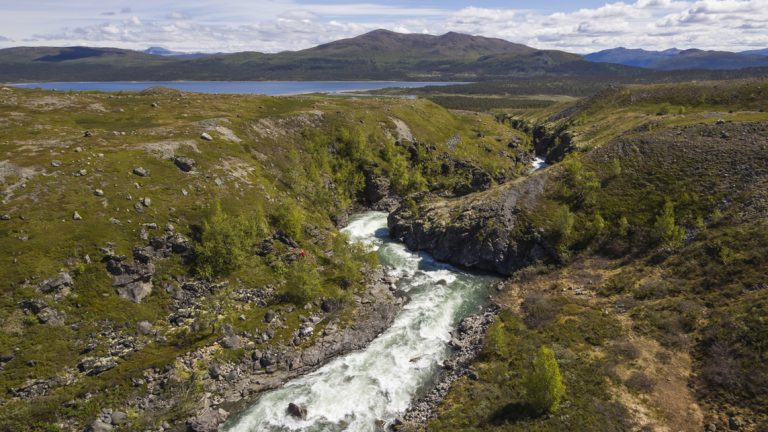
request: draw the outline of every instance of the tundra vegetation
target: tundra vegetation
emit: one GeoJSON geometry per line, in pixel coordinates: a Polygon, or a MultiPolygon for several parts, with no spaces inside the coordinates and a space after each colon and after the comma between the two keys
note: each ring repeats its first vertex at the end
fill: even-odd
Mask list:
{"type": "Polygon", "coordinates": [[[610,87],[585,79],[583,88],[570,91],[570,78],[534,82],[536,93],[523,94],[519,83],[478,83],[438,95],[486,94],[541,102],[505,107],[460,99],[427,99],[232,96],[188,94],[158,89],[140,94],[58,93],[0,88],[0,199],[0,275],[5,283],[0,297],[1,425],[6,430],[77,430],[94,420],[104,407],[123,407],[148,391],[147,377],[159,371],[172,371],[159,396],[171,402],[156,411],[129,410],[120,430],[156,428],[164,422],[180,426],[193,412],[218,364],[250,358],[253,352],[238,343],[255,341],[262,352],[280,344],[308,347],[331,319],[343,328],[356,320],[357,301],[378,264],[375,256],[348,242],[338,229],[349,212],[366,205],[389,209],[400,203],[398,213],[434,231],[468,222],[478,230],[455,249],[498,243],[536,245],[534,259],[499,264],[511,276],[494,300],[501,308],[472,367],[476,374],[458,379],[428,425],[429,430],[701,430],[707,427],[758,430],[768,422],[767,364],[768,174],[768,83],[765,79],[610,87]],[[307,310],[322,310],[327,319],[306,338],[292,343],[307,310]],[[533,150],[552,166],[527,176],[533,150]],[[207,353],[187,365],[178,359],[200,349],[207,353]],[[513,209],[505,208],[509,196],[517,200],[513,209]],[[283,326],[268,325],[278,316],[283,326]]]}
{"type": "MultiPolygon", "coordinates": [[[[429,426],[429,430],[693,430],[763,430],[768,423],[765,308],[768,296],[766,251],[768,203],[765,192],[768,181],[768,80],[749,80],[625,86],[605,89],[587,98],[531,110],[491,110],[499,122],[528,135],[538,154],[553,165],[523,180],[509,182],[477,195],[444,199],[433,196],[398,212],[396,223],[402,232],[421,226],[420,240],[411,243],[428,251],[442,247],[458,231],[494,232],[497,238],[507,236],[517,249],[504,245],[497,266],[512,275],[496,301],[502,309],[487,335],[486,346],[472,366],[480,378],[457,380],[429,426]],[[529,408],[527,372],[540,346],[552,347],[566,388],[557,413],[540,415],[529,408]],[[539,244],[538,261],[506,260],[504,254],[532,244],[539,244]],[[511,196],[518,201],[512,212],[502,206],[511,196]],[[504,209],[489,215],[486,209],[504,209]]],[[[471,241],[452,246],[493,257],[492,244],[471,241]]],[[[469,87],[480,92],[482,83],[469,87]]]]}
{"type": "Polygon", "coordinates": [[[187,94],[168,89],[153,89],[140,93],[53,92],[0,88],[0,280],[0,430],[83,430],[107,407],[128,414],[119,430],[143,430],[167,423],[181,426],[194,413],[217,364],[250,361],[254,349],[266,353],[280,346],[293,346],[303,313],[324,317],[311,333],[301,335],[296,350],[310,345],[330,321],[340,330],[355,322],[361,294],[379,264],[375,255],[349,241],[338,229],[349,212],[380,200],[430,192],[448,194],[473,191],[473,177],[482,172],[488,187],[522,175],[531,146],[511,149],[507,144],[525,135],[497,123],[491,115],[452,113],[429,101],[385,98],[270,97],[187,94]],[[147,396],[151,378],[170,373],[157,398],[168,402],[160,409],[131,409],[129,403],[147,396]],[[380,185],[373,197],[369,185],[380,185]]]}

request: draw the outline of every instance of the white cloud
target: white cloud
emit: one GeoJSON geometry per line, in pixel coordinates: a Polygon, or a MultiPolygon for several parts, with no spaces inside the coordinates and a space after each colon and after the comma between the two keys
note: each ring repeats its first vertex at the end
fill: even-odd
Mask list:
{"type": "MultiPolygon", "coordinates": [[[[608,3],[600,7],[547,14],[522,9],[466,7],[458,10],[422,7],[395,6],[382,3],[336,4],[331,0],[325,4],[306,4],[298,0],[199,0],[195,2],[134,0],[131,9],[119,4],[119,0],[102,0],[98,9],[87,0],[70,0],[66,12],[52,13],[59,3],[53,0],[36,0],[33,6],[16,6],[5,11],[0,18],[0,26],[6,34],[17,40],[27,40],[36,45],[68,45],[81,44],[142,49],[151,45],[161,45],[174,50],[189,51],[229,51],[252,50],[270,52],[300,49],[342,38],[351,37],[376,28],[387,28],[395,31],[439,34],[451,31],[502,38],[540,48],[587,52],[618,46],[664,49],[672,47],[736,50],[768,46],[768,0],[640,0],[608,3]],[[120,15],[102,15],[105,9],[120,10],[120,15]]],[[[14,41],[0,39],[0,46],[11,46],[14,41]]]]}

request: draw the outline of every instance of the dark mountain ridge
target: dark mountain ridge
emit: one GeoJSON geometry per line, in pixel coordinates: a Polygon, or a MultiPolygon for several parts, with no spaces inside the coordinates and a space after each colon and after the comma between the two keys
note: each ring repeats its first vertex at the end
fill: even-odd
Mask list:
{"type": "Polygon", "coordinates": [[[124,80],[365,80],[483,80],[530,76],[616,75],[639,74],[641,70],[630,67],[587,62],[578,55],[554,50],[541,50],[499,39],[455,33],[441,35],[405,34],[382,30],[376,30],[359,36],[328,43],[300,51],[289,51],[273,54],[246,52],[191,58],[183,56],[161,55],[111,48],[67,47],[62,48],[46,47],[36,48],[22,47],[0,50],[0,81],[61,81],[84,80],[101,81],[124,80]]]}
{"type": "Polygon", "coordinates": [[[584,59],[589,61],[611,63],[647,68],[657,70],[709,69],[714,70],[740,69],[754,67],[768,67],[768,50],[756,50],[737,53],[733,52],[693,49],[681,50],[674,48],[662,51],[652,51],[640,49],[630,49],[619,47],[585,55],[584,59]]]}

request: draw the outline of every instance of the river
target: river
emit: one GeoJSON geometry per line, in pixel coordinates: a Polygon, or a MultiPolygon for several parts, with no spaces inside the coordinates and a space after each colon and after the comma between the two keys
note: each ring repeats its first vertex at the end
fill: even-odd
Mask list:
{"type": "Polygon", "coordinates": [[[410,252],[402,245],[389,239],[386,225],[387,213],[369,212],[354,216],[344,230],[352,241],[362,242],[378,253],[382,264],[410,299],[396,318],[392,326],[363,349],[337,358],[314,372],[290,381],[279,389],[266,393],[250,408],[229,420],[221,429],[231,432],[286,432],[290,431],[317,432],[349,431],[360,432],[381,430],[405,412],[412,400],[427,391],[434,382],[443,362],[450,354],[451,332],[464,317],[481,310],[487,299],[494,277],[468,273],[436,261],[426,254],[410,252]],[[304,420],[293,417],[286,410],[290,402],[307,408],[307,416],[304,420]]]}

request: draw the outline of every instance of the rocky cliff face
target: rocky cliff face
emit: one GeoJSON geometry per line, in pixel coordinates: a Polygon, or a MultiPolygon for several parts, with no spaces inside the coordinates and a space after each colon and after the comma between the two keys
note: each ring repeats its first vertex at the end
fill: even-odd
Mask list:
{"type": "Polygon", "coordinates": [[[427,251],[439,260],[461,266],[491,271],[510,276],[515,270],[541,260],[554,259],[554,255],[540,233],[527,219],[526,211],[534,207],[539,197],[543,194],[547,176],[545,171],[535,175],[506,184],[498,188],[458,199],[430,201],[414,209],[403,205],[390,215],[388,222],[392,237],[404,242],[410,249],[427,251]]]}

